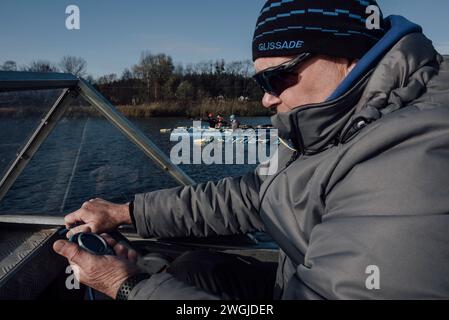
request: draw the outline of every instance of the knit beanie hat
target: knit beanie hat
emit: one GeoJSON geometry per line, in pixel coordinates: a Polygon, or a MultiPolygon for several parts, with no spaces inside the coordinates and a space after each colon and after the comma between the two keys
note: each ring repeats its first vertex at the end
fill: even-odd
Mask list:
{"type": "Polygon", "coordinates": [[[374,5],[378,7],[375,0],[268,0],[261,11],[257,23],[253,40],[253,61],[261,57],[294,56],[305,52],[325,55],[335,57],[352,59],[360,59],[385,33],[385,22],[379,8],[379,25],[372,29],[367,28],[367,21],[372,15],[372,11],[366,12],[368,6],[374,5]]]}

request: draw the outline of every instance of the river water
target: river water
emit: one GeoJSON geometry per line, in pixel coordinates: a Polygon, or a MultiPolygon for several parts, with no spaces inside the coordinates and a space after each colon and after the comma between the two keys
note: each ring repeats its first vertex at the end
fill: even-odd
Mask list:
{"type": "MultiPolygon", "coordinates": [[[[80,117],[78,118],[63,118],[41,147],[0,204],[0,214],[20,214],[63,215],[78,209],[84,201],[97,197],[120,203],[126,202],[133,199],[134,194],[148,192],[155,190],[174,187],[179,185],[164,172],[156,167],[148,157],[128,140],[113,126],[106,120],[96,117],[80,117]]],[[[0,127],[3,133],[0,137],[0,175],[3,175],[17,153],[36,127],[41,118],[0,119],[0,127]]],[[[155,118],[149,119],[130,120],[168,155],[175,142],[170,142],[170,133],[161,133],[160,129],[182,126],[192,126],[192,120],[177,118],[155,118]]],[[[179,166],[197,182],[216,181],[228,176],[241,176],[254,169],[257,165],[251,164],[214,165],[193,164],[179,166]]],[[[271,123],[269,118],[239,118],[240,122],[249,125],[262,125],[271,123]]]]}

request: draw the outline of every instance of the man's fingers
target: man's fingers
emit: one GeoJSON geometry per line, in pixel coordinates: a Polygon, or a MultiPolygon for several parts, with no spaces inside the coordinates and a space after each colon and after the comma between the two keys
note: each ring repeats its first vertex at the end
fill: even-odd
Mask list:
{"type": "Polygon", "coordinates": [[[79,226],[78,226],[69,230],[69,231],[67,234],[67,238],[69,238],[74,235],[80,233],[89,233],[93,232],[92,227],[88,225],[81,225],[79,226]]]}
{"type": "Polygon", "coordinates": [[[78,218],[79,212],[79,210],[76,211],[72,212],[72,213],[65,216],[64,219],[65,224],[67,228],[69,228],[74,225],[82,221],[80,220],[82,219],[78,218]]]}
{"type": "Polygon", "coordinates": [[[104,233],[100,235],[107,243],[108,245],[114,249],[114,251],[117,255],[122,257],[133,262],[137,262],[138,256],[137,252],[134,250],[120,243],[119,243],[108,234],[104,233]]]}
{"type": "Polygon", "coordinates": [[[71,262],[76,264],[80,264],[80,262],[86,257],[82,257],[87,253],[82,251],[77,245],[68,241],[64,240],[58,240],[53,244],[53,248],[55,252],[63,256],[69,260],[71,262]]]}
{"type": "Polygon", "coordinates": [[[122,245],[120,244],[118,244],[114,246],[114,250],[117,256],[123,257],[123,258],[127,259],[128,257],[128,249],[122,245]]]}
{"type": "Polygon", "coordinates": [[[108,234],[107,233],[103,233],[102,235],[101,233],[101,236],[111,248],[114,248],[116,246],[118,242],[114,239],[108,234]]]}
{"type": "Polygon", "coordinates": [[[128,260],[132,261],[132,262],[136,263],[138,259],[138,255],[136,251],[132,249],[129,249],[128,252],[128,260]]]}

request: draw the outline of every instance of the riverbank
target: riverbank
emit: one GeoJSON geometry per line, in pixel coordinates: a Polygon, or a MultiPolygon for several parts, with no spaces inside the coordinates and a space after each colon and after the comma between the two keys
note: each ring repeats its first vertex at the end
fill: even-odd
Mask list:
{"type": "MultiPolygon", "coordinates": [[[[237,116],[253,117],[266,116],[270,116],[270,112],[261,106],[260,102],[232,100],[205,99],[202,101],[190,101],[182,102],[178,101],[158,102],[142,105],[131,106],[129,105],[117,106],[118,111],[129,118],[138,118],[142,119],[160,117],[204,118],[208,113],[219,114],[226,116],[233,114],[237,116]]],[[[32,116],[42,116],[43,109],[31,106],[18,108],[10,107],[0,108],[0,118],[20,118],[32,116]]],[[[77,117],[85,115],[95,116],[99,114],[93,108],[82,106],[70,106],[67,115],[69,117],[77,117]]]]}
{"type": "Polygon", "coordinates": [[[212,113],[215,115],[220,114],[227,116],[234,114],[237,116],[248,116],[252,117],[263,116],[270,116],[270,112],[261,106],[260,102],[232,100],[218,100],[208,99],[200,102],[157,102],[145,105],[131,106],[118,106],[117,109],[123,114],[128,117],[133,118],[171,117],[178,117],[199,118],[206,117],[208,113],[212,113]]]}

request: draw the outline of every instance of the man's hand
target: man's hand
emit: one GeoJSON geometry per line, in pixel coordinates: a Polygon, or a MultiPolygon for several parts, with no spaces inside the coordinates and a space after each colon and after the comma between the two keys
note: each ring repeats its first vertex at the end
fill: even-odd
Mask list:
{"type": "Polygon", "coordinates": [[[99,233],[112,231],[116,229],[121,225],[128,224],[132,224],[129,209],[129,204],[115,204],[98,198],[87,201],[83,204],[80,209],[66,216],[65,217],[65,224],[68,229],[74,225],[79,225],[76,227],[71,229],[67,234],[68,238],[75,234],[82,232],[87,233],[99,233]]]}
{"type": "Polygon", "coordinates": [[[95,256],[82,249],[74,243],[63,240],[59,240],[54,243],[53,248],[57,253],[67,258],[75,273],[76,278],[82,283],[115,299],[121,284],[129,277],[139,273],[139,269],[136,264],[137,258],[137,254],[134,250],[130,250],[118,243],[108,235],[104,234],[102,236],[106,241],[114,250],[117,256],[95,256]]]}

